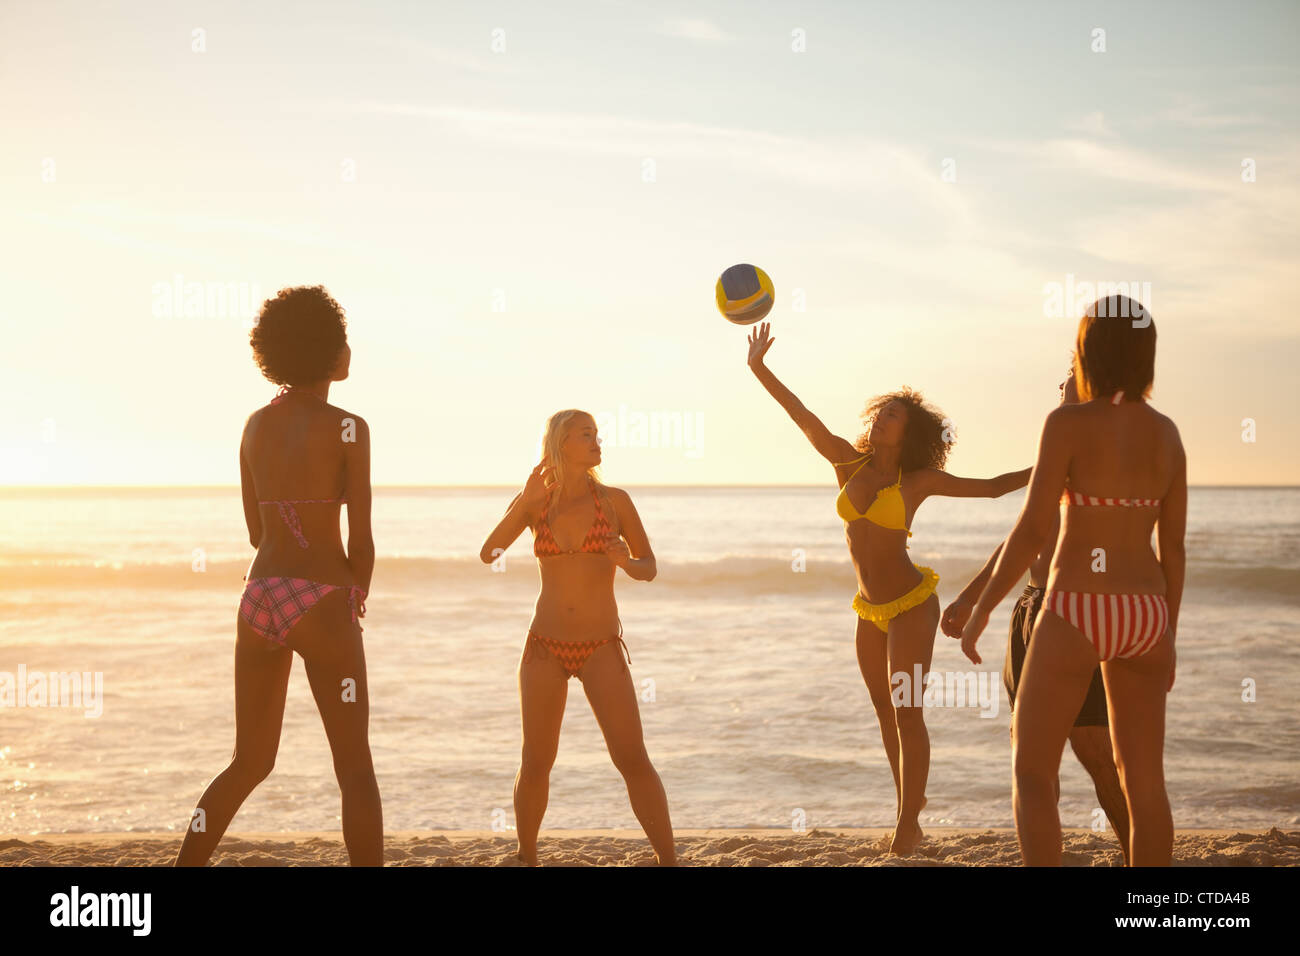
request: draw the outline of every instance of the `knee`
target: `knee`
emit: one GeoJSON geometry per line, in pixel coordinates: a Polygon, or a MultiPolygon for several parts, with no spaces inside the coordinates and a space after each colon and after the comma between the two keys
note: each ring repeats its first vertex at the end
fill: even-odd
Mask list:
{"type": "Polygon", "coordinates": [[[1094,780],[1115,776],[1116,770],[1109,738],[1103,729],[1098,737],[1097,728],[1077,728],[1070,736],[1071,749],[1081,764],[1094,780]]]}
{"type": "Polygon", "coordinates": [[[897,723],[899,735],[919,734],[925,732],[924,711],[923,707],[915,706],[891,707],[893,720],[897,723]]]}
{"type": "Polygon", "coordinates": [[[631,778],[646,775],[654,772],[653,766],[645,749],[642,747],[630,752],[623,750],[611,751],[611,758],[616,768],[624,778],[631,778]]]}
{"type": "Polygon", "coordinates": [[[1135,772],[1132,768],[1119,763],[1117,767],[1119,781],[1128,805],[1134,810],[1157,809],[1168,804],[1162,768],[1144,769],[1135,772]]]}
{"type": "Polygon", "coordinates": [[[363,759],[352,761],[336,761],[334,767],[337,781],[341,789],[345,791],[370,787],[375,781],[373,766],[368,753],[363,759]]]}
{"type": "Polygon", "coordinates": [[[519,776],[524,779],[543,779],[548,778],[556,756],[555,752],[545,752],[525,747],[521,754],[519,776]]]}
{"type": "Polygon", "coordinates": [[[1055,770],[1040,760],[1032,757],[1017,746],[1013,751],[1013,775],[1017,791],[1024,793],[1043,794],[1054,794],[1057,782],[1055,770]]]}
{"type": "Polygon", "coordinates": [[[249,787],[255,787],[267,778],[274,768],[275,758],[274,754],[262,757],[255,757],[245,756],[235,753],[229,766],[227,772],[249,787]]]}

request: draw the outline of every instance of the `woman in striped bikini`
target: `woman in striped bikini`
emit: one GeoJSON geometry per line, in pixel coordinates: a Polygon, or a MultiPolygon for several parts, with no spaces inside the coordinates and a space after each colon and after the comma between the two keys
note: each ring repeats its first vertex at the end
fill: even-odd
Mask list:
{"type": "Polygon", "coordinates": [[[374,565],[374,546],[371,534],[370,441],[366,421],[327,402],[330,383],[347,379],[351,354],[342,307],[321,287],[284,289],[264,304],[250,338],[254,356],[266,379],[284,386],[269,405],[252,413],[244,429],[240,452],[244,511],[251,545],[257,549],[239,606],[235,652],[235,751],[230,763],[209,785],[198,802],[175,865],[204,865],[245,799],[271,771],[277,754],[293,652],[300,653],[325,727],[342,796],[342,833],[352,865],[382,865],[382,809],[368,742],[368,689],[360,623],[374,565]],[[340,532],[340,505],[347,503],[349,536],[345,553],[340,532]]]}
{"type": "Polygon", "coordinates": [[[550,417],[545,433],[543,457],[480,550],[483,563],[495,562],[526,529],[532,527],[542,586],[518,670],[523,737],[521,764],[515,781],[514,798],[519,860],[529,865],[537,865],[537,838],[548,800],[549,774],[556,755],[569,678],[578,676],[605,738],[613,762],[625,781],[633,811],[645,831],[661,866],[676,864],[675,850],[666,794],[646,751],[635,690],[624,656],[627,652],[614,595],[615,570],[622,568],[633,579],[650,582],[656,575],[656,560],[635,507],[626,491],[599,483],[594,472],[602,460],[596,423],[590,414],[569,408],[550,417]]]}
{"type": "Polygon", "coordinates": [[[1130,817],[1130,864],[1136,866],[1169,865],[1172,856],[1173,824],[1164,782],[1163,758],[1166,695],[1174,683],[1174,643],[1184,576],[1184,533],[1187,501],[1185,456],[1175,423],[1144,403],[1153,382],[1156,332],[1152,318],[1141,304],[1119,295],[1094,302],[1079,323],[1073,369],[1081,403],[1057,407],[1046,419],[1027,500],[989,581],[962,633],[962,649],[976,664],[981,662],[974,648],[992,610],[1020,578],[1044,544],[1058,501],[1064,512],[1041,614],[1032,635],[1014,715],[1014,811],[1025,865],[1060,865],[1061,833],[1055,786],[1063,747],[1099,659],[1105,685],[1113,749],[1130,817]],[[1153,529],[1157,535],[1158,555],[1150,548],[1153,529]]]}

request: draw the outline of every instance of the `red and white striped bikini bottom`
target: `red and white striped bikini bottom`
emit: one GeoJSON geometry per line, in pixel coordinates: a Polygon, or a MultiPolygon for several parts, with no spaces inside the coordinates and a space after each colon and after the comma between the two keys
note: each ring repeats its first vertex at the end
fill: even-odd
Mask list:
{"type": "Polygon", "coordinates": [[[1154,648],[1165,633],[1169,622],[1169,613],[1165,596],[1156,594],[1102,594],[1053,590],[1044,595],[1043,609],[1051,611],[1076,628],[1095,646],[1100,660],[1137,657],[1146,654],[1154,648]]]}

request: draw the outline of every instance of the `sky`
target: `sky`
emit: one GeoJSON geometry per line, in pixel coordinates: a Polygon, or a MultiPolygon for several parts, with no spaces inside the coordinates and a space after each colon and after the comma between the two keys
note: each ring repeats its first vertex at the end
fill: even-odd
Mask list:
{"type": "Polygon", "coordinates": [[[260,302],[285,286],[323,283],[347,311],[353,371],[330,400],[370,422],[375,484],[520,485],[535,462],[545,418],[564,407],[590,411],[602,426],[605,480],[613,484],[828,484],[832,473],[746,367],[746,330],[722,319],[713,301],[716,276],[735,262],[761,265],[777,288],[767,366],[836,433],[853,441],[869,397],[910,384],[945,412],[957,435],[948,470],[983,477],[1028,466],[1067,367],[1078,317],[1098,283],[1129,282],[1154,315],[1159,338],[1152,404],[1179,425],[1192,484],[1300,484],[1300,413],[1294,392],[1300,335],[1293,299],[1300,245],[1300,4],[1286,3],[527,3],[136,3],[128,5],[0,4],[0,484],[237,485],[239,433],[248,414],[276,394],[254,365],[246,336],[260,302]]]}

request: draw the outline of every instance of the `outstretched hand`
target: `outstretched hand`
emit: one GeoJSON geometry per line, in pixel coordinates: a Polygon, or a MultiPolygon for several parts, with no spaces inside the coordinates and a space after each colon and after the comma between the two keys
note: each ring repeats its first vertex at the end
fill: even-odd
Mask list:
{"type": "Polygon", "coordinates": [[[752,369],[763,365],[763,359],[775,339],[769,335],[771,323],[763,322],[748,336],[749,347],[747,363],[752,369]]]}

